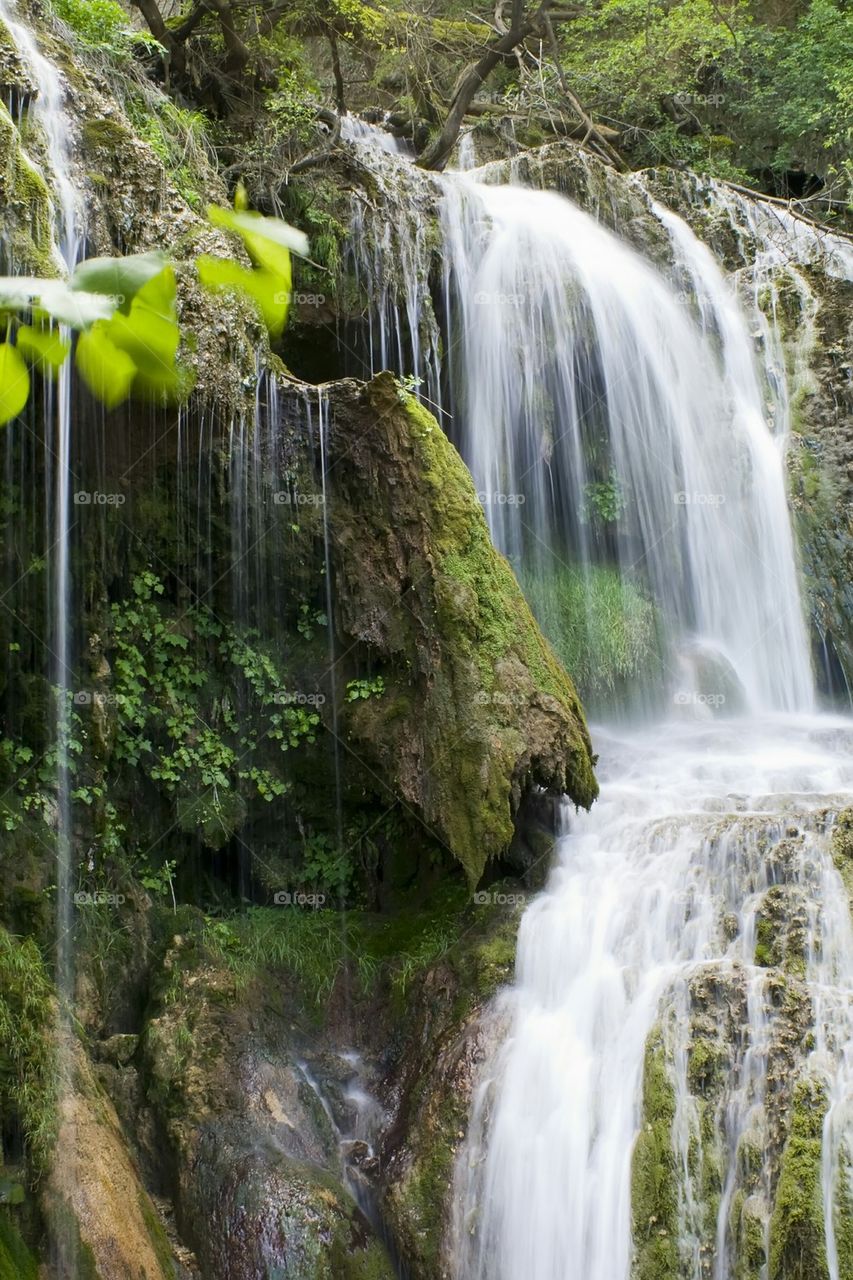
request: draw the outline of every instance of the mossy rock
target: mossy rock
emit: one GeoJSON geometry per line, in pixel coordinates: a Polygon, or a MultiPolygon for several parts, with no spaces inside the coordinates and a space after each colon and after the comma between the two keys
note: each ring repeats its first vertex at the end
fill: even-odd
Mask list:
{"type": "Polygon", "coordinates": [[[678,1275],[678,1175],[672,1133],[675,1116],[675,1090],[670,1076],[662,1031],[658,1025],[650,1034],[646,1047],[643,1076],[642,1119],[632,1158],[632,1209],[634,1256],[632,1270],[633,1280],[667,1280],[678,1275]]]}
{"type": "Polygon", "coordinates": [[[506,559],[495,550],[469,472],[433,417],[387,373],[363,387],[345,381],[327,387],[332,413],[330,472],[337,622],[346,639],[363,650],[383,676],[384,693],[353,704],[346,719],[350,739],[384,781],[390,782],[464,867],[471,884],[477,883],[488,861],[506,852],[513,837],[515,813],[532,787],[570,795],[576,804],[589,808],[597,793],[593,757],[583,710],[573,685],[539,630],[506,559]]]}
{"type": "Polygon", "coordinates": [[[769,1262],[769,1280],[829,1280],[826,1252],[824,1215],[821,1184],[822,1127],[827,1107],[826,1087],[810,1078],[799,1080],[793,1094],[789,1136],[783,1153],[770,1227],[769,1262]]]}
{"type": "Polygon", "coordinates": [[[53,251],[53,217],[49,193],[43,177],[24,152],[17,129],[5,106],[0,101],[0,214],[2,218],[2,233],[0,242],[5,260],[5,271],[51,278],[58,273],[53,251]]]}

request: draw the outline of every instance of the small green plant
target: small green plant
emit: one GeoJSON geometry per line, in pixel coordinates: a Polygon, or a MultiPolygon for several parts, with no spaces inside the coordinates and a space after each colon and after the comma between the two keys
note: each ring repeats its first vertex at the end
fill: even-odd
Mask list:
{"type": "Polygon", "coordinates": [[[299,633],[305,639],[309,641],[313,638],[315,627],[325,628],[328,623],[327,615],[323,611],[313,610],[306,602],[299,605],[299,614],[296,625],[299,633]]]}
{"type": "Polygon", "coordinates": [[[588,522],[593,515],[606,524],[618,522],[625,509],[626,501],[615,469],[611,468],[608,479],[600,482],[591,482],[584,487],[584,498],[583,519],[588,522]]]}
{"type": "Polygon", "coordinates": [[[174,913],[178,912],[174,889],[174,874],[177,864],[175,860],[166,860],[158,867],[152,867],[147,863],[142,865],[139,875],[140,882],[145,889],[160,896],[170,893],[174,913]]]}
{"type": "Polygon", "coordinates": [[[58,1122],[56,1104],[58,1082],[54,1030],[56,1013],[54,992],[37,945],[32,938],[17,939],[0,926],[0,1104],[4,1117],[16,1116],[25,1134],[31,1166],[37,1177],[45,1167],[56,1136],[58,1122]]]}
{"type": "Polygon", "coordinates": [[[339,848],[335,841],[321,833],[307,838],[304,845],[302,868],[306,883],[323,893],[338,900],[345,897],[350,887],[355,869],[347,851],[339,848]]]}
{"type": "Polygon", "coordinates": [[[353,702],[379,696],[385,692],[385,683],[382,675],[371,678],[354,679],[348,682],[346,688],[346,701],[353,702]]]}

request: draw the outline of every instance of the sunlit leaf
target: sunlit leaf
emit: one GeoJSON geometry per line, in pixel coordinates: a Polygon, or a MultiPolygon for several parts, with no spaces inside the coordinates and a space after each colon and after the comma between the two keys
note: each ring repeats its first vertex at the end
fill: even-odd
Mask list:
{"type": "Polygon", "coordinates": [[[97,320],[110,318],[118,305],[110,298],[101,294],[72,290],[64,280],[44,280],[32,277],[0,277],[0,307],[9,310],[24,310],[33,308],[58,321],[76,329],[86,329],[97,320]]]}
{"type": "Polygon", "coordinates": [[[6,424],[20,413],[26,405],[30,390],[30,376],[25,361],[16,348],[4,342],[0,347],[0,425],[6,424]]]}
{"type": "Polygon", "coordinates": [[[154,277],[162,273],[167,264],[166,256],[162,252],[153,251],[124,257],[103,257],[88,260],[77,266],[71,278],[70,285],[72,289],[111,296],[117,300],[119,306],[126,310],[137,293],[154,277]]]}
{"type": "Polygon", "coordinates": [[[16,335],[16,344],[18,349],[30,365],[36,368],[43,373],[55,373],[64,363],[71,348],[71,343],[63,339],[58,331],[47,327],[41,328],[25,325],[18,327],[16,335]]]}
{"type": "Polygon", "coordinates": [[[109,408],[114,408],[129,396],[137,370],[134,361],[130,355],[116,346],[109,336],[109,325],[101,320],[79,338],[76,353],[76,363],[81,376],[93,394],[109,408]]]}
{"type": "Polygon", "coordinates": [[[39,294],[45,282],[37,277],[0,277],[0,307],[10,310],[19,310],[31,307],[33,298],[39,294]]]}
{"type": "Polygon", "coordinates": [[[52,318],[77,330],[87,329],[97,321],[110,318],[116,309],[117,304],[113,298],[97,293],[90,293],[70,289],[64,281],[52,280],[39,282],[40,288],[36,303],[39,310],[44,312],[52,318]]]}
{"type": "Polygon", "coordinates": [[[256,265],[288,278],[290,274],[290,251],[304,257],[308,255],[309,243],[305,234],[282,221],[255,213],[235,211],[218,206],[208,206],[208,219],[215,225],[229,229],[241,237],[250,256],[256,265]]]}
{"type": "Polygon", "coordinates": [[[250,270],[231,261],[204,255],[197,259],[197,267],[201,283],[212,290],[234,289],[255,300],[263,320],[272,337],[280,336],[287,317],[290,299],[290,280],[266,270],[250,270]]]}
{"type": "Polygon", "coordinates": [[[132,358],[137,370],[134,393],[172,397],[182,392],[186,383],[186,375],[177,366],[176,359],[180,338],[176,307],[176,285],[174,272],[168,268],[154,276],[139,290],[132,303],[128,315],[117,313],[111,322],[108,331],[109,339],[132,358]]]}

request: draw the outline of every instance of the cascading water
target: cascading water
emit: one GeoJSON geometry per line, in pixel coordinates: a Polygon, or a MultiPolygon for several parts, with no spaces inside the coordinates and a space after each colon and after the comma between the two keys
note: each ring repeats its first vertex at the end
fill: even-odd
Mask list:
{"type": "MultiPolygon", "coordinates": [[[[716,1280],[783,1275],[790,1243],[781,1188],[801,1137],[785,1148],[787,1128],[810,1133],[816,1186],[814,1279],[849,1280],[853,1260],[842,1255],[843,1220],[853,1196],[853,940],[845,891],[829,853],[831,823],[853,794],[853,726],[812,714],[813,682],[785,489],[784,457],[791,397],[775,315],[759,311],[759,290],[772,295],[780,235],[792,234],[795,261],[846,270],[846,253],[760,210],[746,218],[733,195],[725,208],[754,250],[748,314],[709,252],[680,219],[648,200],[667,242],[665,276],[565,198],[451,175],[443,180],[442,402],[477,483],[496,542],[527,580],[539,578],[554,595],[568,567],[587,583],[581,610],[593,611],[596,567],[611,565],[625,591],[637,584],[653,598],[667,641],[661,655],[672,712],[653,728],[598,732],[602,796],[590,815],[569,815],[548,885],[520,924],[515,985],[492,1008],[501,1046],[484,1066],[457,1167],[451,1269],[457,1280],[627,1280],[630,1274],[716,1280]]],[[[659,689],[648,688],[646,703],[666,711],[659,689]]]]}
{"type": "MultiPolygon", "coordinates": [[[[73,609],[71,564],[72,508],[72,438],[73,422],[71,361],[65,361],[54,386],[46,390],[44,401],[44,469],[52,489],[52,518],[46,532],[48,579],[48,666],[55,704],[53,718],[56,797],[56,982],[59,995],[59,1059],[63,1090],[69,1087],[72,1070],[71,1030],[74,1018],[73,893],[74,876],[72,838],[70,756],[72,735],[73,661],[71,637],[73,609]]],[[[59,274],[71,273],[80,258],[84,236],[83,203],[72,175],[71,144],[75,130],[65,106],[66,86],[55,65],[42,53],[30,28],[18,18],[13,0],[0,0],[0,14],[37,91],[26,107],[28,126],[34,124],[41,130],[47,163],[44,167],[28,156],[28,162],[42,173],[51,196],[53,216],[52,254],[59,274]]],[[[71,1228],[57,1232],[53,1242],[54,1263],[60,1274],[76,1275],[79,1245],[71,1228]]],[[[71,333],[61,326],[62,338],[67,341],[71,333]]],[[[13,273],[20,269],[14,261],[8,265],[13,273]]]]}
{"type": "MultiPolygon", "coordinates": [[[[72,607],[69,560],[71,525],[72,372],[70,362],[66,362],[59,374],[54,392],[47,394],[45,404],[46,473],[53,476],[53,523],[48,535],[48,560],[50,567],[50,670],[56,698],[55,741],[58,817],[57,834],[57,986],[68,1004],[73,990],[71,943],[71,849],[68,745],[70,734],[71,663],[69,625],[72,607]]],[[[26,108],[43,135],[48,165],[44,176],[51,194],[54,217],[53,255],[59,271],[71,272],[80,258],[83,239],[83,203],[73,178],[70,146],[75,130],[65,106],[66,89],[59,71],[40,49],[31,29],[19,19],[12,0],[0,0],[0,17],[7,28],[38,92],[26,108]]]]}
{"type": "Polygon", "coordinates": [[[662,277],[582,211],[555,194],[458,182],[448,191],[444,219],[450,296],[458,300],[452,380],[462,410],[461,448],[472,468],[497,544],[519,564],[545,573],[567,560],[588,568],[595,554],[589,508],[591,488],[612,476],[621,509],[614,550],[623,580],[646,579],[670,633],[718,652],[732,665],[752,707],[792,709],[810,705],[811,677],[785,495],[781,444],[768,431],[744,322],[710,254],[673,214],[666,219],[686,281],[702,306],[697,324],[662,277]]]}

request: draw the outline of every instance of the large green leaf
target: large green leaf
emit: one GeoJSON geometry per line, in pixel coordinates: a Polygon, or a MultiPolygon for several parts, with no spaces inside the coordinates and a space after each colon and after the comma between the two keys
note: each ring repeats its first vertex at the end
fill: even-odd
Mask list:
{"type": "Polygon", "coordinates": [[[212,290],[236,290],[252,298],[258,306],[263,320],[272,337],[280,336],[287,317],[290,299],[290,280],[266,270],[251,270],[231,261],[203,255],[197,259],[197,267],[201,283],[212,290]]]}
{"type": "Polygon", "coordinates": [[[163,272],[167,264],[166,256],[162,252],[154,251],[125,257],[105,257],[90,259],[78,265],[71,278],[70,285],[72,289],[111,296],[119,301],[117,305],[125,311],[129,309],[131,301],[150,280],[163,272]]]}
{"type": "Polygon", "coordinates": [[[21,325],[16,332],[16,346],[30,365],[47,374],[54,373],[61,367],[68,355],[71,348],[71,343],[63,339],[55,328],[21,325]]]}
{"type": "Polygon", "coordinates": [[[98,321],[108,319],[116,311],[117,304],[114,298],[96,293],[91,293],[70,289],[63,280],[39,281],[40,288],[35,303],[38,309],[57,321],[77,330],[85,330],[98,321]]]}
{"type": "Polygon", "coordinates": [[[107,408],[114,408],[129,396],[137,371],[136,366],[131,356],[117,346],[110,338],[108,322],[100,321],[78,339],[76,354],[76,363],[81,376],[95,396],[106,404],[107,408]]]}
{"type": "Polygon", "coordinates": [[[167,268],[148,281],[138,292],[131,305],[128,315],[116,313],[109,327],[109,338],[121,349],[131,356],[138,370],[133,393],[153,396],[162,395],[171,398],[182,394],[187,387],[187,374],[176,365],[176,358],[180,340],[180,331],[177,320],[175,275],[171,268],[167,268]]]}
{"type": "Polygon", "coordinates": [[[84,329],[99,319],[110,318],[116,306],[111,299],[101,295],[74,291],[62,280],[44,280],[32,277],[0,277],[0,309],[20,311],[35,308],[54,319],[77,329],[84,329]]]}
{"type": "Polygon", "coordinates": [[[17,349],[8,343],[2,343],[0,347],[0,425],[6,424],[20,413],[26,405],[30,390],[30,376],[25,361],[17,349]]]}
{"type": "Polygon", "coordinates": [[[309,253],[309,243],[304,233],[290,226],[281,220],[249,212],[240,212],[218,206],[208,206],[208,217],[213,224],[235,232],[241,237],[251,258],[256,265],[290,279],[290,251],[304,257],[309,253]]]}

